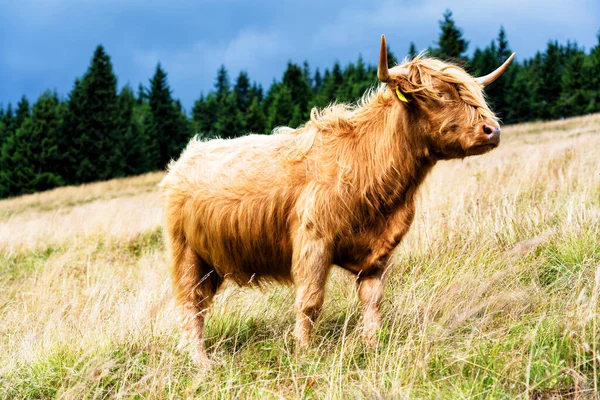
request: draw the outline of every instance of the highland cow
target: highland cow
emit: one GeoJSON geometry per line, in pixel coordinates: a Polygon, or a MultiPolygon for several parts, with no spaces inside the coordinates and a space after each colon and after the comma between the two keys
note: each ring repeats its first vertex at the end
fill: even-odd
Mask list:
{"type": "Polygon", "coordinates": [[[295,290],[296,325],[294,332],[299,347],[308,344],[310,331],[323,305],[325,281],[332,266],[336,265],[354,274],[362,311],[362,334],[368,343],[373,341],[381,320],[379,310],[390,255],[410,228],[415,212],[415,193],[437,161],[482,154],[498,146],[501,134],[498,120],[486,103],[482,89],[500,76],[512,61],[514,54],[495,71],[485,77],[473,78],[460,67],[420,55],[388,70],[385,39],[382,35],[378,70],[379,86],[366,94],[356,105],[334,104],[322,110],[312,109],[310,121],[298,129],[280,129],[272,135],[251,135],[231,140],[191,141],[178,160],[170,164],[168,173],[160,184],[165,208],[167,246],[170,252],[170,270],[177,301],[182,310],[184,326],[192,341],[194,358],[200,362],[207,361],[203,340],[205,313],[225,278],[244,286],[271,281],[294,284],[295,290]]]}

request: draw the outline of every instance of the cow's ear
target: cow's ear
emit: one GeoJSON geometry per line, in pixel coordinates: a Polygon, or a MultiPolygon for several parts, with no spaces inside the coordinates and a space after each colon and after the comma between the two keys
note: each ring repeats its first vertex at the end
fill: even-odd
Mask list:
{"type": "Polygon", "coordinates": [[[400,101],[407,103],[411,102],[414,98],[415,86],[407,77],[401,75],[393,78],[392,82],[390,82],[390,89],[395,92],[396,95],[400,101]]]}

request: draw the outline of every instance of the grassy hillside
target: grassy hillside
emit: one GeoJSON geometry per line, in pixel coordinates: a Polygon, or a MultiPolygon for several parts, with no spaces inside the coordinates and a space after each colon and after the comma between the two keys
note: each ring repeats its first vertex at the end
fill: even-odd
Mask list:
{"type": "Polygon", "coordinates": [[[502,146],[489,154],[460,161],[439,163],[421,191],[417,216],[410,233],[397,251],[383,306],[384,324],[375,350],[362,347],[357,330],[359,307],[351,275],[335,270],[329,281],[324,313],[318,324],[311,349],[296,354],[291,334],[294,315],[291,287],[272,286],[263,291],[225,286],[209,316],[207,330],[209,353],[216,362],[210,372],[197,370],[186,353],[178,352],[179,316],[171,297],[166,258],[161,236],[161,210],[156,186],[161,173],[76,187],[69,187],[0,202],[0,398],[131,398],[232,397],[286,398],[598,398],[600,389],[600,114],[561,121],[506,127],[502,146]]]}

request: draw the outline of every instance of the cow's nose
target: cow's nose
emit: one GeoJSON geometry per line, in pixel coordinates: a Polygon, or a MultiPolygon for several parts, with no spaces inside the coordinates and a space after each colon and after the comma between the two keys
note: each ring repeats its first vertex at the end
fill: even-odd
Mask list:
{"type": "Polygon", "coordinates": [[[501,130],[499,126],[490,125],[486,124],[483,124],[483,130],[484,132],[488,137],[489,142],[494,143],[498,143],[500,139],[500,132],[501,130]]]}

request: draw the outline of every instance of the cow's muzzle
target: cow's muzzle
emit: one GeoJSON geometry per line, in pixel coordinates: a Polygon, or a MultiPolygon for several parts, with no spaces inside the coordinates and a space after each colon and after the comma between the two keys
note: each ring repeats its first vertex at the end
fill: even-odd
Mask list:
{"type": "Polygon", "coordinates": [[[485,144],[486,145],[491,145],[496,146],[499,144],[500,140],[500,134],[501,130],[499,126],[495,125],[483,124],[483,128],[482,126],[483,131],[486,136],[487,140],[485,144]]]}

